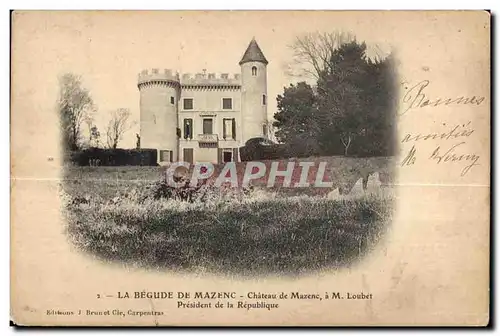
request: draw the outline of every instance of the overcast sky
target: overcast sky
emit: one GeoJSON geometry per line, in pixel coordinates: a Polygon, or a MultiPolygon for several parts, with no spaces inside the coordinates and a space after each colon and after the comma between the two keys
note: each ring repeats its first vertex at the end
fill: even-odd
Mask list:
{"type": "MultiPolygon", "coordinates": [[[[292,52],[288,47],[296,36],[309,32],[351,31],[361,40],[365,40],[369,46],[376,45],[388,51],[389,36],[374,36],[372,27],[380,22],[373,14],[360,12],[354,16],[330,12],[123,12],[90,12],[35,12],[18,14],[13,21],[22,29],[14,30],[13,48],[23,54],[19,62],[13,64],[13,72],[17,72],[22,78],[30,78],[19,94],[32,94],[38,103],[34,108],[45,113],[54,113],[58,90],[57,76],[65,72],[70,72],[81,75],[85,85],[90,91],[98,109],[95,119],[97,125],[103,134],[111,110],[118,108],[130,108],[133,121],[139,121],[139,92],[137,88],[137,75],[142,69],[159,68],[171,68],[180,72],[196,73],[205,69],[209,72],[240,73],[240,68],[238,64],[251,38],[255,38],[269,62],[268,74],[269,118],[276,112],[276,96],[282,92],[284,87],[298,79],[288,77],[285,70],[291,60],[292,52]]],[[[119,147],[135,147],[138,125],[126,134],[119,147]]]]}

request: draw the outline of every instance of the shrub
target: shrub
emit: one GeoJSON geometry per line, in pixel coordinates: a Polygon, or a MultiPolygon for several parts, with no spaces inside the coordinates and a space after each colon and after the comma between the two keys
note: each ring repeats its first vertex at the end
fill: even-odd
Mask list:
{"type": "Polygon", "coordinates": [[[162,199],[170,199],[188,202],[206,202],[215,199],[225,198],[229,200],[234,200],[235,198],[248,196],[253,190],[252,186],[245,188],[232,188],[224,185],[219,187],[212,184],[209,184],[207,180],[200,180],[196,186],[191,185],[188,175],[180,177],[173,176],[173,181],[180,184],[180,186],[173,186],[169,184],[166,178],[164,178],[150,186],[148,195],[144,198],[151,198],[155,200],[162,199]]]}
{"type": "Polygon", "coordinates": [[[70,159],[75,165],[82,166],[157,166],[157,149],[112,149],[90,148],[79,152],[74,152],[70,155],[70,159]]]}

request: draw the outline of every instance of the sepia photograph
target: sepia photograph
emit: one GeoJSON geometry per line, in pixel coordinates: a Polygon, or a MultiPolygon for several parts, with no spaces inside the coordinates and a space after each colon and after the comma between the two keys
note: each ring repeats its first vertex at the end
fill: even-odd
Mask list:
{"type": "Polygon", "coordinates": [[[490,15],[482,11],[50,11],[12,11],[11,187],[12,191],[11,306],[13,322],[20,325],[152,326],[261,325],[482,325],[488,323],[489,239],[490,15]],[[321,313],[334,308],[334,316],[321,313]]]}
{"type": "MultiPolygon", "coordinates": [[[[396,106],[399,86],[395,71],[393,54],[382,55],[376,45],[368,49],[366,42],[341,32],[299,34],[291,43],[290,54],[295,58],[294,69],[312,77],[287,84],[268,107],[267,68],[269,62],[255,38],[241,48],[241,59],[234,59],[241,72],[216,74],[204,68],[193,75],[170,69],[155,68],[140,71],[137,80],[138,117],[127,107],[119,107],[106,114],[96,109],[90,90],[83,86],[83,78],[73,73],[64,73],[59,79],[60,91],[58,106],[60,116],[64,167],[63,189],[69,236],[82,250],[108,260],[183,271],[233,273],[245,276],[258,275],[263,272],[292,275],[324,268],[348,266],[377,244],[390,222],[394,189],[392,184],[396,106]],[[124,138],[135,136],[131,130],[137,124],[136,147],[125,147],[124,138]]],[[[170,53],[181,53],[180,49],[172,49],[170,53]]]]}

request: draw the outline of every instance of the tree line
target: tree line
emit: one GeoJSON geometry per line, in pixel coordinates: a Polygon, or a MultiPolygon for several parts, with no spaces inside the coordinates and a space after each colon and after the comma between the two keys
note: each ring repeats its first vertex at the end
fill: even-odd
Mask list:
{"type": "Polygon", "coordinates": [[[397,106],[398,86],[394,54],[372,57],[367,57],[367,46],[365,42],[358,42],[352,34],[335,32],[310,34],[296,38],[292,47],[296,64],[301,66],[302,73],[313,79],[311,84],[304,80],[284,88],[284,93],[277,96],[277,106],[278,110],[274,116],[275,138],[300,156],[315,155],[389,156],[395,155],[395,118],[397,106]]]}
{"type": "Polygon", "coordinates": [[[66,73],[59,77],[59,94],[57,104],[57,110],[59,115],[62,146],[64,152],[75,152],[80,151],[86,148],[109,148],[116,149],[126,132],[132,128],[135,124],[131,119],[131,114],[129,109],[125,108],[118,108],[109,112],[108,121],[103,136],[95,124],[95,115],[97,112],[97,107],[92,98],[89,90],[83,85],[81,76],[71,73],[66,73]],[[82,133],[86,126],[87,134],[82,133]]]}
{"type": "MultiPolygon", "coordinates": [[[[284,88],[283,93],[277,96],[277,109],[272,124],[265,128],[281,143],[298,156],[325,155],[390,156],[395,154],[395,118],[397,106],[398,88],[394,53],[375,57],[367,57],[367,43],[357,41],[353,34],[341,32],[332,33],[313,33],[297,37],[291,46],[295,64],[300,71],[300,75],[309,77],[310,82],[303,80],[284,88]]],[[[95,123],[94,118],[97,108],[88,89],[83,86],[81,77],[70,72],[59,77],[60,91],[58,101],[58,112],[60,117],[63,149],[70,152],[95,147],[116,149],[124,134],[134,126],[129,108],[118,108],[109,112],[109,120],[102,135],[95,123]],[[86,125],[86,136],[82,131],[86,125]]],[[[140,147],[140,137],[136,144],[140,147]]]]}

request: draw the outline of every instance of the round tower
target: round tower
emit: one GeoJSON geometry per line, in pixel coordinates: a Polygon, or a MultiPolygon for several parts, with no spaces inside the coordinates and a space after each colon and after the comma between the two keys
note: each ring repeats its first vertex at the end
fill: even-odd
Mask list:
{"type": "Polygon", "coordinates": [[[177,108],[180,92],[180,85],[178,74],[174,74],[171,69],[166,69],[161,72],[157,69],[152,69],[151,71],[145,70],[140,73],[138,79],[138,88],[140,92],[140,130],[141,148],[157,149],[158,153],[158,162],[161,163],[173,162],[178,160],[178,138],[177,133],[178,123],[177,108]]]}
{"type": "Polygon", "coordinates": [[[257,137],[267,137],[267,125],[267,66],[268,62],[255,39],[252,39],[245,52],[239,64],[241,68],[241,109],[242,139],[243,143],[252,138],[257,137]]]}

